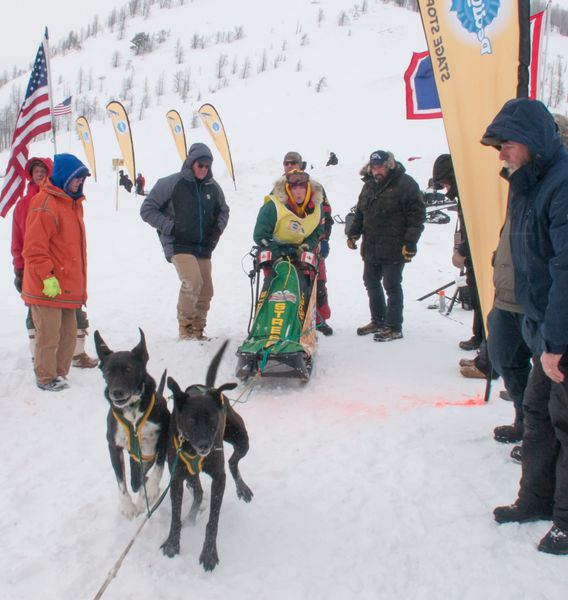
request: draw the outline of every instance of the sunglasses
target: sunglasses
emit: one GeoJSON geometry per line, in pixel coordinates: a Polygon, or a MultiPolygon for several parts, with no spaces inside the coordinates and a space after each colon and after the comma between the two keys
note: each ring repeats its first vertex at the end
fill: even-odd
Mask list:
{"type": "Polygon", "coordinates": [[[204,168],[209,169],[211,165],[209,164],[199,163],[198,161],[197,166],[197,168],[204,169],[204,168]]]}
{"type": "Polygon", "coordinates": [[[284,161],[284,163],[283,163],[285,166],[298,165],[300,164],[296,161],[284,161]]]}

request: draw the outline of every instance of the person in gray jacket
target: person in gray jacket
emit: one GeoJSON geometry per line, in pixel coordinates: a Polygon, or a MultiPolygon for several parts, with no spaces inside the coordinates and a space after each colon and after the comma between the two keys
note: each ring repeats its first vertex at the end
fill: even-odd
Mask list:
{"type": "Polygon", "coordinates": [[[177,311],[180,339],[208,340],[204,333],[211,300],[214,293],[211,272],[211,255],[228,223],[229,211],[222,189],[214,179],[211,168],[213,159],[210,149],[204,143],[194,143],[190,148],[180,172],[159,179],[142,204],[140,210],[141,218],[156,229],[167,260],[174,265],[181,283],[178,300],[177,311]]]}

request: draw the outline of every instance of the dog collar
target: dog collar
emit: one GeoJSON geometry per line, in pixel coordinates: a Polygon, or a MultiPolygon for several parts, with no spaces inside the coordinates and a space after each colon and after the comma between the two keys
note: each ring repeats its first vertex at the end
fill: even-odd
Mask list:
{"type": "Polygon", "coordinates": [[[139,420],[134,424],[126,419],[125,419],[114,410],[112,410],[112,413],[117,422],[124,428],[128,441],[128,452],[131,458],[132,459],[138,462],[149,462],[155,459],[155,454],[150,456],[142,455],[142,450],[140,442],[141,433],[155,404],[155,394],[152,394],[148,407],[139,420]]]}

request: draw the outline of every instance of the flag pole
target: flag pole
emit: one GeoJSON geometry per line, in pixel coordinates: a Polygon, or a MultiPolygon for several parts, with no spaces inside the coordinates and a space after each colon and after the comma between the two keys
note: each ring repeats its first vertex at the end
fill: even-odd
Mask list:
{"type": "Polygon", "coordinates": [[[43,42],[45,50],[46,63],[47,69],[47,74],[49,93],[50,113],[52,133],[52,140],[54,148],[54,154],[58,153],[57,152],[56,141],[56,134],[54,117],[53,110],[53,104],[52,83],[50,66],[49,45],[48,29],[46,25],[45,29],[44,38],[45,38],[43,42]]]}
{"type": "Polygon", "coordinates": [[[544,89],[546,77],[546,66],[548,51],[548,44],[550,23],[549,8],[551,0],[548,0],[545,7],[544,26],[544,46],[541,44],[539,60],[539,82],[540,94],[539,99],[544,102],[544,89]]]}

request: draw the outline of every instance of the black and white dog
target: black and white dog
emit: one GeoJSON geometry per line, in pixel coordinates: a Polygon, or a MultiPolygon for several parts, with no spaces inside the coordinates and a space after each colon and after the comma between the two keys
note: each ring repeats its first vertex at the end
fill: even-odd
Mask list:
{"type": "Polygon", "coordinates": [[[223,392],[235,388],[237,383],[227,383],[218,388],[214,387],[217,370],[227,345],[226,341],[213,359],[207,372],[205,385],[191,385],[183,393],[174,378],[168,377],[168,386],[173,393],[174,405],[170,425],[168,459],[172,473],[170,493],[172,508],[171,525],[168,538],[161,546],[167,556],[172,557],[180,552],[181,515],[183,495],[183,481],[187,481],[193,492],[193,499],[188,518],[194,524],[203,498],[203,491],[199,476],[202,470],[212,477],[210,511],[200,562],[205,570],[212,571],[219,562],[216,544],[218,524],[226,480],[224,458],[223,441],[230,443],[235,449],[229,461],[230,471],[236,484],[237,497],[249,503],[254,495],[241,477],[238,466],[239,460],[248,453],[249,443],[248,436],[243,420],[230,405],[223,392]]]}
{"type": "Polygon", "coordinates": [[[111,351],[97,330],[94,335],[95,345],[106,386],[104,394],[110,405],[107,420],[107,438],[111,462],[116,475],[119,491],[119,511],[129,519],[145,511],[147,501],[150,507],[159,496],[159,487],[167,453],[170,415],[163,394],[165,371],[158,391],[154,379],[147,373],[146,366],[149,358],[143,332],[140,328],[140,342],[130,351],[111,351]],[[124,451],[128,452],[130,459],[131,487],[134,493],[140,492],[136,506],[128,491],[125,480],[124,451]],[[145,482],[145,492],[142,488],[145,482]]]}

